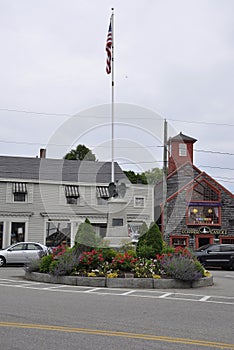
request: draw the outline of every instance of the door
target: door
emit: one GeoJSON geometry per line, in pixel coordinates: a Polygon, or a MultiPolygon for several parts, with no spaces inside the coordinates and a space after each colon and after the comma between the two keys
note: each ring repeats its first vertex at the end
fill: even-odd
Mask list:
{"type": "Polygon", "coordinates": [[[209,244],[213,244],[214,240],[214,236],[210,234],[197,234],[196,237],[196,249],[197,249],[205,245],[209,244]]]}
{"type": "Polygon", "coordinates": [[[26,263],[30,261],[35,259],[39,259],[40,253],[41,252],[43,253],[42,247],[35,243],[27,243],[25,249],[25,255],[26,263]]]}
{"type": "Polygon", "coordinates": [[[18,243],[20,244],[16,244],[7,250],[7,263],[16,264],[20,263],[19,264],[27,262],[26,261],[26,247],[25,243],[18,243]]]}

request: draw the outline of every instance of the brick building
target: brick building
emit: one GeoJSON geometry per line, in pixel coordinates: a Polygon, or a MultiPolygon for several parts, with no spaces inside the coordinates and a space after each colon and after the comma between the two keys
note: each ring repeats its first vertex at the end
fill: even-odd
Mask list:
{"type": "Polygon", "coordinates": [[[155,220],[160,226],[166,240],[173,246],[188,246],[192,248],[197,248],[203,245],[216,242],[227,243],[234,243],[234,195],[214,179],[206,173],[197,168],[193,163],[193,145],[197,140],[181,133],[178,135],[168,140],[168,154],[167,198],[165,211],[166,215],[165,220],[163,217],[164,213],[162,183],[158,184],[155,189],[155,220]],[[167,225],[163,228],[163,222],[167,225]]]}

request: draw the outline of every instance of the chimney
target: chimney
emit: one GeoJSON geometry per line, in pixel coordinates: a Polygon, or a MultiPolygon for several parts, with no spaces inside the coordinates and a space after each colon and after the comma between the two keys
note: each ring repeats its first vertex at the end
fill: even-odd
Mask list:
{"type": "Polygon", "coordinates": [[[40,158],[46,158],[46,149],[45,148],[41,148],[40,151],[40,158]]]}

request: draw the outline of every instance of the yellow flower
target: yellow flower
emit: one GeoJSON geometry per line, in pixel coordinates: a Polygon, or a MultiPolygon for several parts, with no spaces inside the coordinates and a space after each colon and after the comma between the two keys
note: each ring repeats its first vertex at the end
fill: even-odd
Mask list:
{"type": "Polygon", "coordinates": [[[107,274],[107,278],[117,278],[118,277],[118,273],[116,272],[112,272],[114,273],[109,273],[107,274]]]}
{"type": "Polygon", "coordinates": [[[204,270],[203,274],[205,278],[206,277],[210,277],[211,275],[211,274],[208,270],[204,270]]]}
{"type": "Polygon", "coordinates": [[[151,276],[155,279],[160,279],[162,277],[159,275],[155,275],[155,274],[151,276]]]}
{"type": "Polygon", "coordinates": [[[88,277],[96,277],[96,273],[94,272],[89,272],[88,275],[88,277]]]}

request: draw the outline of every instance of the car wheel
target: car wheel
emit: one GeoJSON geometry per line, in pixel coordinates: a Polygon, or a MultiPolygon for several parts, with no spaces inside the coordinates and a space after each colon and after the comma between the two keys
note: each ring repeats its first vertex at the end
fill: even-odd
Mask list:
{"type": "Polygon", "coordinates": [[[4,257],[0,256],[0,267],[4,266],[6,262],[4,257]]]}

